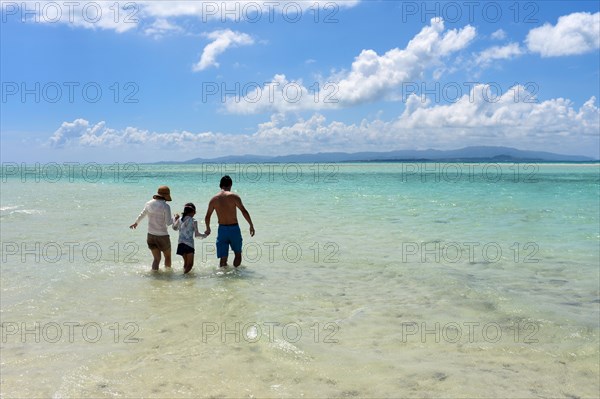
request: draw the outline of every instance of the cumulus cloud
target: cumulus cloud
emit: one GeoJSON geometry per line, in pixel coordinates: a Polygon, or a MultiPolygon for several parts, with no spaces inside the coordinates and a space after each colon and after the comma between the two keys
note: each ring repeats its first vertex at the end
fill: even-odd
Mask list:
{"type": "Polygon", "coordinates": [[[589,152],[588,148],[598,148],[600,125],[600,111],[596,103],[596,98],[592,97],[577,109],[569,99],[557,98],[540,102],[522,86],[516,86],[497,96],[489,85],[476,85],[452,104],[435,104],[414,94],[409,95],[404,112],[390,120],[372,119],[350,124],[328,120],[318,112],[307,119],[300,118],[291,120],[282,114],[274,114],[269,121],[258,125],[254,133],[248,134],[227,134],[215,132],[177,132],[157,133],[130,127],[120,130],[110,129],[102,121],[94,125],[83,119],[63,123],[50,139],[50,144],[56,147],[74,146],[93,147],[142,147],[192,151],[198,156],[213,156],[248,153],[248,147],[256,154],[284,154],[304,152],[386,150],[408,148],[431,148],[446,149],[472,145],[506,145],[523,148],[562,152],[567,151],[575,153],[589,152]]]}
{"type": "Polygon", "coordinates": [[[476,65],[486,66],[490,64],[493,60],[510,59],[521,55],[525,52],[518,43],[510,43],[503,46],[494,46],[487,49],[481,52],[476,56],[475,61],[476,65]]]}
{"type": "Polygon", "coordinates": [[[217,57],[231,47],[242,46],[254,44],[254,39],[247,34],[228,29],[226,30],[220,30],[205,34],[205,37],[212,40],[204,49],[199,62],[193,66],[193,71],[196,72],[206,69],[212,66],[218,67],[219,63],[216,61],[217,57]]]}
{"type": "Polygon", "coordinates": [[[599,111],[595,104],[596,98],[592,97],[577,111],[570,100],[561,98],[547,100],[540,103],[524,86],[518,85],[503,93],[498,95],[490,85],[479,84],[474,86],[469,93],[464,95],[452,104],[436,105],[432,106],[426,101],[414,94],[408,99],[406,108],[399,120],[407,129],[428,129],[436,127],[451,128],[482,128],[493,136],[500,131],[498,129],[510,128],[503,131],[503,136],[508,136],[535,131],[544,132],[549,135],[559,132],[569,134],[598,135],[599,119],[599,111]]]}
{"type": "Polygon", "coordinates": [[[49,140],[50,144],[55,147],[62,147],[66,144],[68,144],[73,141],[80,143],[80,138],[92,131],[97,132],[105,128],[105,122],[101,122],[92,127],[91,128],[88,121],[84,119],[77,119],[72,122],[63,122],[58,130],[56,130],[49,140]]]}
{"type": "Polygon", "coordinates": [[[317,152],[325,148],[329,151],[383,151],[406,148],[431,148],[448,149],[471,145],[503,145],[560,152],[565,150],[580,154],[588,145],[598,149],[600,125],[600,113],[594,96],[578,109],[567,99],[560,98],[537,102],[534,95],[521,86],[516,86],[502,95],[494,96],[493,91],[488,85],[477,85],[454,103],[445,105],[435,104],[414,94],[409,97],[405,110],[401,115],[389,121],[364,119],[358,124],[346,124],[334,121],[328,123],[323,115],[316,114],[309,119],[284,124],[277,118],[261,125],[251,139],[259,148],[274,146],[282,150],[317,152]]]}
{"type": "Polygon", "coordinates": [[[497,30],[491,34],[491,38],[497,40],[502,40],[506,38],[506,33],[503,29],[499,29],[497,30]]]}
{"type": "MultiPolygon", "coordinates": [[[[556,25],[547,23],[540,27],[531,29],[528,33],[523,46],[515,42],[500,46],[493,46],[474,55],[472,63],[480,67],[487,67],[497,60],[512,59],[527,53],[536,53],[544,57],[551,57],[583,54],[600,49],[600,13],[592,14],[583,12],[560,16],[556,25]]],[[[501,40],[506,38],[506,32],[500,29],[492,33],[491,38],[501,40]]]]}
{"type": "Polygon", "coordinates": [[[532,29],[528,34],[525,42],[528,48],[531,52],[538,53],[543,57],[551,57],[583,54],[600,49],[600,12],[593,14],[585,12],[580,12],[560,17],[556,25],[552,25],[547,23],[540,27],[532,29]]]}
{"type": "Polygon", "coordinates": [[[229,97],[225,107],[229,112],[247,114],[267,111],[280,112],[303,110],[315,110],[344,107],[380,100],[390,95],[404,82],[421,79],[427,69],[440,64],[443,58],[463,49],[469,45],[476,35],[476,29],[471,26],[445,31],[443,19],[435,18],[413,38],[412,38],[404,49],[394,48],[381,55],[371,49],[365,49],[353,60],[349,71],[337,73],[327,78],[318,87],[324,91],[315,94],[314,83],[306,87],[301,80],[290,81],[284,74],[276,74],[272,81],[247,93],[242,101],[237,98],[229,97]]]}
{"type": "Polygon", "coordinates": [[[63,122],[60,128],[56,130],[49,140],[50,146],[58,148],[74,145],[74,146],[95,147],[107,147],[111,148],[132,146],[139,145],[145,146],[178,147],[189,143],[206,144],[214,143],[216,139],[223,135],[217,135],[211,132],[193,133],[185,131],[179,132],[159,133],[133,127],[127,127],[121,130],[118,130],[107,127],[104,121],[99,122],[93,125],[88,121],[84,119],[77,119],[72,122],[63,122]]]}

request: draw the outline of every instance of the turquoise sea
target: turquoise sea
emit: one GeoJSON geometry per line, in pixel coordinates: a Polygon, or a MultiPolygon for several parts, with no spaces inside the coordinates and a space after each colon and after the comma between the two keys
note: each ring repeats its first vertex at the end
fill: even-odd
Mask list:
{"type": "MultiPolygon", "coordinates": [[[[536,398],[593,398],[600,392],[599,345],[600,295],[600,168],[598,164],[488,164],[434,163],[138,165],[134,164],[83,164],[3,165],[0,205],[1,237],[1,397],[117,397],[178,398],[203,397],[536,398]],[[244,260],[240,269],[219,270],[214,251],[215,234],[196,242],[195,268],[184,277],[181,257],[174,255],[173,270],[150,271],[151,256],[145,244],[146,220],[135,231],[128,228],[160,184],[171,186],[173,213],[182,211],[184,202],[195,202],[201,230],[207,201],[217,192],[221,174],[230,174],[255,224],[256,236],[249,237],[247,223],[238,215],[244,236],[244,260]]],[[[178,233],[172,231],[171,241],[175,247],[178,233]]]]}

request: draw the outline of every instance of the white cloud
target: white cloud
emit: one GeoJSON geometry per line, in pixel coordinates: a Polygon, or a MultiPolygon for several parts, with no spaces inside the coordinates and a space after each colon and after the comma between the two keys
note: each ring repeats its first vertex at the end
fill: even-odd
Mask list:
{"type": "Polygon", "coordinates": [[[15,2],[1,0],[0,5],[2,7],[3,23],[13,18],[41,24],[53,24],[62,23],[78,28],[111,30],[121,33],[137,28],[140,21],[139,6],[133,2],[84,1],[62,2],[47,0],[15,2]]]}
{"type": "Polygon", "coordinates": [[[88,121],[83,119],[77,119],[72,122],[63,122],[60,128],[56,130],[49,140],[50,144],[55,147],[61,147],[71,142],[76,139],[78,141],[84,135],[93,130],[95,131],[104,128],[105,123],[101,122],[93,127],[91,129],[88,121]]]}
{"type": "MultiPolygon", "coordinates": [[[[525,40],[525,47],[513,42],[502,46],[493,46],[482,51],[474,56],[474,62],[477,66],[486,67],[496,60],[511,59],[527,53],[538,53],[543,57],[583,54],[600,48],[600,13],[593,14],[581,12],[560,17],[555,27],[547,23],[540,27],[530,30],[525,40]]],[[[500,29],[492,33],[492,39],[504,39],[507,33],[500,29]]]]}
{"type": "Polygon", "coordinates": [[[162,149],[166,155],[185,151],[193,156],[212,157],[224,155],[253,153],[268,155],[307,152],[340,151],[352,152],[369,150],[380,151],[408,148],[429,148],[448,149],[471,145],[502,145],[520,148],[579,154],[590,154],[590,148],[598,148],[600,125],[600,111],[593,96],[577,110],[569,99],[558,98],[539,102],[520,85],[495,98],[488,85],[478,85],[454,103],[445,105],[434,104],[413,94],[409,98],[403,113],[387,122],[377,118],[350,124],[334,121],[328,122],[324,116],[317,113],[307,119],[288,120],[283,114],[274,114],[270,121],[260,124],[253,134],[227,134],[211,132],[194,133],[186,132],[157,133],[130,127],[118,131],[105,126],[104,121],[93,125],[82,119],[64,123],[49,140],[51,145],[57,147],[75,146],[86,147],[142,147],[149,150],[162,149]]]}
{"type": "Polygon", "coordinates": [[[528,48],[532,52],[538,53],[543,57],[550,57],[582,54],[596,50],[600,48],[600,12],[593,14],[585,12],[580,12],[564,16],[561,16],[555,26],[547,23],[540,27],[532,29],[528,34],[525,42],[528,48]]]}
{"type": "Polygon", "coordinates": [[[477,33],[474,27],[467,26],[459,30],[454,29],[444,32],[444,21],[435,17],[429,26],[424,27],[407,45],[404,49],[394,48],[381,55],[370,49],[363,50],[354,60],[349,71],[335,74],[319,83],[320,92],[315,96],[314,83],[306,87],[301,80],[291,81],[283,74],[276,74],[271,82],[250,92],[241,100],[231,97],[227,99],[226,106],[227,112],[247,114],[269,111],[274,112],[285,112],[301,110],[315,110],[345,107],[380,100],[389,96],[404,82],[421,79],[427,69],[441,64],[443,58],[468,46],[477,33]]]}
{"type": "Polygon", "coordinates": [[[513,58],[523,54],[524,52],[518,43],[511,43],[504,46],[494,46],[487,49],[481,52],[476,56],[475,60],[476,64],[480,65],[485,66],[489,65],[493,60],[508,59],[513,58]]]}
{"type": "Polygon", "coordinates": [[[293,20],[297,15],[305,19],[314,19],[314,10],[319,6],[320,15],[335,18],[340,9],[354,7],[361,0],[327,1],[299,1],[287,0],[258,2],[253,0],[219,1],[209,0],[167,1],[157,0],[128,2],[98,1],[84,1],[62,2],[51,0],[38,0],[12,1],[0,0],[3,16],[7,20],[12,18],[20,20],[26,14],[28,21],[52,24],[58,23],[70,25],[77,28],[113,30],[120,33],[140,28],[144,33],[154,36],[165,34],[165,29],[170,33],[184,31],[174,20],[180,18],[195,18],[203,23],[215,21],[247,22],[251,23],[293,20]]]}
{"type": "Polygon", "coordinates": [[[328,18],[335,19],[339,11],[346,8],[351,8],[359,4],[361,0],[325,1],[320,0],[310,1],[285,0],[273,1],[238,0],[234,1],[195,0],[178,1],[151,0],[134,2],[139,8],[139,15],[144,23],[149,23],[153,20],[163,20],[176,27],[174,20],[179,21],[184,18],[193,18],[203,23],[207,23],[215,21],[241,23],[245,22],[255,24],[260,22],[265,23],[272,23],[276,21],[295,21],[297,17],[301,20],[315,20],[314,12],[318,9],[320,18],[330,17],[328,18]]]}
{"type": "Polygon", "coordinates": [[[212,66],[218,67],[219,63],[215,59],[230,47],[249,45],[254,44],[254,39],[247,34],[226,29],[228,30],[218,30],[204,35],[213,41],[204,48],[204,49],[199,62],[193,66],[193,71],[196,72],[201,71],[212,66]]]}
{"type": "Polygon", "coordinates": [[[491,38],[497,40],[502,40],[506,38],[506,32],[502,29],[498,29],[498,30],[494,32],[491,34],[491,38]]]}
{"type": "Polygon", "coordinates": [[[259,21],[266,22],[272,22],[276,20],[294,20],[298,15],[302,18],[314,19],[314,13],[316,9],[334,19],[339,9],[355,7],[361,0],[325,1],[303,1],[291,0],[269,1],[244,0],[228,1],[216,1],[212,0],[206,1],[195,0],[189,1],[161,1],[151,0],[138,2],[141,6],[145,15],[162,18],[185,17],[197,17],[203,22],[218,20],[222,21],[245,22],[255,23],[259,21]]]}
{"type": "Polygon", "coordinates": [[[64,122],[55,132],[50,138],[48,144],[53,147],[64,147],[74,145],[88,147],[117,147],[137,145],[152,146],[176,147],[188,143],[193,142],[201,144],[209,144],[214,143],[214,139],[219,136],[210,132],[198,133],[194,134],[186,131],[181,132],[159,133],[151,132],[133,127],[128,127],[122,130],[117,130],[106,127],[106,123],[102,121],[91,126],[89,121],[82,119],[77,119],[72,122],[64,122]]]}
{"type": "Polygon", "coordinates": [[[399,120],[408,129],[427,129],[439,127],[450,128],[493,128],[492,130],[486,129],[488,135],[496,135],[499,128],[510,128],[503,132],[505,137],[538,131],[550,135],[559,131],[568,134],[599,135],[599,109],[595,105],[595,97],[590,98],[577,112],[574,108],[571,100],[560,98],[538,102],[536,98],[522,86],[515,86],[498,96],[490,85],[474,85],[472,90],[451,104],[430,106],[414,94],[408,99],[406,109],[399,120]]]}
{"type": "Polygon", "coordinates": [[[179,26],[175,25],[167,20],[162,18],[158,18],[149,26],[144,29],[144,33],[149,36],[151,36],[155,38],[159,38],[164,36],[168,34],[177,33],[182,33],[183,29],[179,26]]]}

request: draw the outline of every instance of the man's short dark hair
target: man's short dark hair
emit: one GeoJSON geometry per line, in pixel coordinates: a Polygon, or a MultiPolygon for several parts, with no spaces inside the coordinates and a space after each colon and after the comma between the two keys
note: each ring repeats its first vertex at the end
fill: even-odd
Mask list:
{"type": "Polygon", "coordinates": [[[226,175],[222,177],[220,181],[220,188],[223,188],[232,187],[232,182],[233,184],[231,177],[228,175],[226,175]]]}

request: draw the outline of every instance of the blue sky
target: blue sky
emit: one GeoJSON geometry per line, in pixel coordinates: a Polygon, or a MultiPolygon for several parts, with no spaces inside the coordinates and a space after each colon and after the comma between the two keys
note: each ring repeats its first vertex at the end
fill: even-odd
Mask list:
{"type": "Polygon", "coordinates": [[[599,157],[600,25],[599,3],[595,1],[452,2],[368,1],[204,1],[92,2],[2,1],[1,39],[1,153],[3,162],[46,162],[51,161],[146,162],[239,154],[271,155],[335,151],[386,151],[396,149],[452,149],[475,145],[495,145],[599,157]]]}

